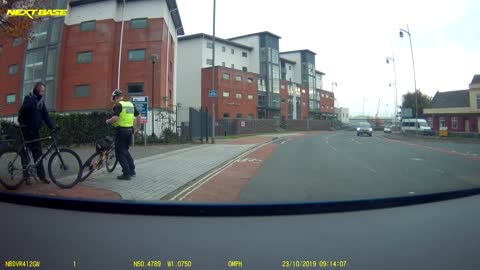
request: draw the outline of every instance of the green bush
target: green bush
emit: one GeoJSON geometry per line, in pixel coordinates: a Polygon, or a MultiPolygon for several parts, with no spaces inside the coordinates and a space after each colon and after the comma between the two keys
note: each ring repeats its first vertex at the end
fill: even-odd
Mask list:
{"type": "MultiPolygon", "coordinates": [[[[105,123],[105,120],[112,116],[111,112],[105,112],[79,113],[66,114],[50,113],[50,116],[54,123],[58,128],[56,135],[57,141],[60,145],[87,144],[95,142],[97,140],[106,136],[114,136],[114,130],[112,126],[105,123]]],[[[45,123],[40,130],[41,137],[48,136],[50,133],[45,123]]],[[[11,126],[12,122],[1,121],[2,130],[6,127],[11,126]]]]}

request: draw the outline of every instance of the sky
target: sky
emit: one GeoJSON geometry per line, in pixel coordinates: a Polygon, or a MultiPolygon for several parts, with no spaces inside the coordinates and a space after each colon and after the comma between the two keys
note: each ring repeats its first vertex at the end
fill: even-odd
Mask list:
{"type": "MultiPolygon", "coordinates": [[[[350,108],[350,115],[366,114],[375,115],[378,109],[380,115],[392,115],[395,97],[395,76],[393,63],[387,64],[386,57],[395,58],[395,64],[398,100],[400,106],[402,95],[415,89],[412,57],[408,35],[400,39],[399,30],[408,28],[411,36],[415,69],[416,88],[424,93],[433,97],[437,91],[447,91],[467,89],[474,75],[480,73],[480,0],[362,0],[297,0],[293,1],[281,0],[216,0],[216,37],[227,38],[257,32],[268,31],[280,36],[280,52],[293,50],[308,49],[316,53],[316,69],[325,73],[323,82],[325,90],[332,91],[332,83],[336,82],[338,86],[333,89],[337,98],[338,106],[350,108]]],[[[201,33],[212,34],[213,26],[213,0],[176,0],[186,35],[201,33]]]]}

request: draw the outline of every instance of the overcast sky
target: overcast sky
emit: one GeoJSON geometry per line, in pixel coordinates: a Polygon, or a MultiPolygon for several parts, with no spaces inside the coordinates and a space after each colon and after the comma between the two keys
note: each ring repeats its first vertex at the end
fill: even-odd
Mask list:
{"type": "MultiPolygon", "coordinates": [[[[394,85],[389,88],[389,83],[394,81],[393,64],[386,64],[386,56],[394,57],[396,61],[398,100],[400,105],[402,94],[414,91],[413,69],[408,35],[399,38],[399,28],[407,29],[407,23],[411,32],[416,72],[417,89],[432,96],[438,91],[445,91],[467,89],[474,75],[480,73],[480,0],[401,0],[397,1],[379,0],[289,0],[244,0],[240,1],[216,0],[216,37],[226,38],[263,31],[269,31],[280,36],[280,51],[307,49],[316,52],[316,69],[326,73],[324,80],[324,90],[331,90],[331,83],[338,82],[334,90],[340,106],[350,108],[351,116],[362,112],[365,97],[365,113],[372,115],[376,114],[378,102],[380,98],[379,112],[384,115],[386,111],[392,112],[394,101],[394,85]]],[[[213,0],[177,0],[183,25],[186,35],[201,33],[212,34],[213,0]]]]}

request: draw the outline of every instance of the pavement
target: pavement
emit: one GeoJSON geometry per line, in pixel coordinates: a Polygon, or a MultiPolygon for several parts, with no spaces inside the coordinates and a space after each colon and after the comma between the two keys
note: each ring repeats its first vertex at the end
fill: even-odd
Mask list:
{"type": "MultiPolygon", "coordinates": [[[[109,173],[104,169],[91,175],[87,180],[69,189],[61,189],[52,184],[48,185],[39,183],[29,186],[22,185],[19,189],[13,192],[32,194],[64,197],[85,198],[109,200],[160,200],[188,185],[218,167],[228,162],[247,151],[281,137],[292,136],[292,133],[267,134],[230,139],[217,139],[215,144],[190,144],[172,145],[136,146],[130,150],[135,161],[137,175],[129,181],[116,180],[116,176],[121,174],[121,167],[117,166],[115,172],[109,173]]],[[[83,163],[94,151],[93,146],[82,146],[74,149],[79,155],[83,163]]],[[[0,186],[0,192],[6,190],[0,186]]]]}

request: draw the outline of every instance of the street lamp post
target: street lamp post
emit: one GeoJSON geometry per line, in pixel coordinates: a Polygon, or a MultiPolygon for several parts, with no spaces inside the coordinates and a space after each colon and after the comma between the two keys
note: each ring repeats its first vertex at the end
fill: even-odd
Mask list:
{"type": "Polygon", "coordinates": [[[409,32],[409,28],[407,24],[407,30],[401,29],[400,30],[399,34],[402,39],[404,35],[402,34],[404,33],[408,34],[409,38],[410,45],[411,51],[412,62],[413,68],[414,84],[415,96],[415,110],[416,128],[417,131],[418,127],[418,97],[417,93],[415,68],[413,50],[411,38],[411,33],[409,32]]]}
{"type": "Polygon", "coordinates": [[[150,58],[152,65],[152,96],[151,100],[152,106],[152,120],[151,118],[152,124],[152,137],[155,135],[154,130],[154,92],[154,70],[155,64],[158,60],[159,59],[159,55],[155,54],[151,54],[150,58]]]}
{"type": "Polygon", "coordinates": [[[394,118],[394,123],[395,127],[397,124],[397,120],[398,104],[397,98],[398,98],[397,80],[396,77],[396,68],[394,56],[392,54],[392,58],[388,57],[386,57],[386,63],[389,64],[389,60],[391,60],[393,62],[394,72],[394,77],[395,83],[394,81],[395,87],[395,93],[394,118]]]}
{"type": "MultiPolygon", "coordinates": [[[[334,105],[333,108],[334,110],[333,115],[334,115],[333,120],[334,128],[336,125],[335,126],[336,120],[336,113],[335,100],[334,87],[335,85],[337,88],[337,83],[335,82],[331,84],[332,89],[333,101],[334,105]]],[[[338,103],[337,104],[338,106],[338,103]]]]}
{"type": "MultiPolygon", "coordinates": [[[[216,0],[213,0],[213,21],[212,50],[212,90],[215,90],[215,36],[216,8],[216,0]]],[[[212,97],[211,99],[212,105],[212,144],[216,143],[215,142],[215,101],[216,97],[212,97]]]]}

